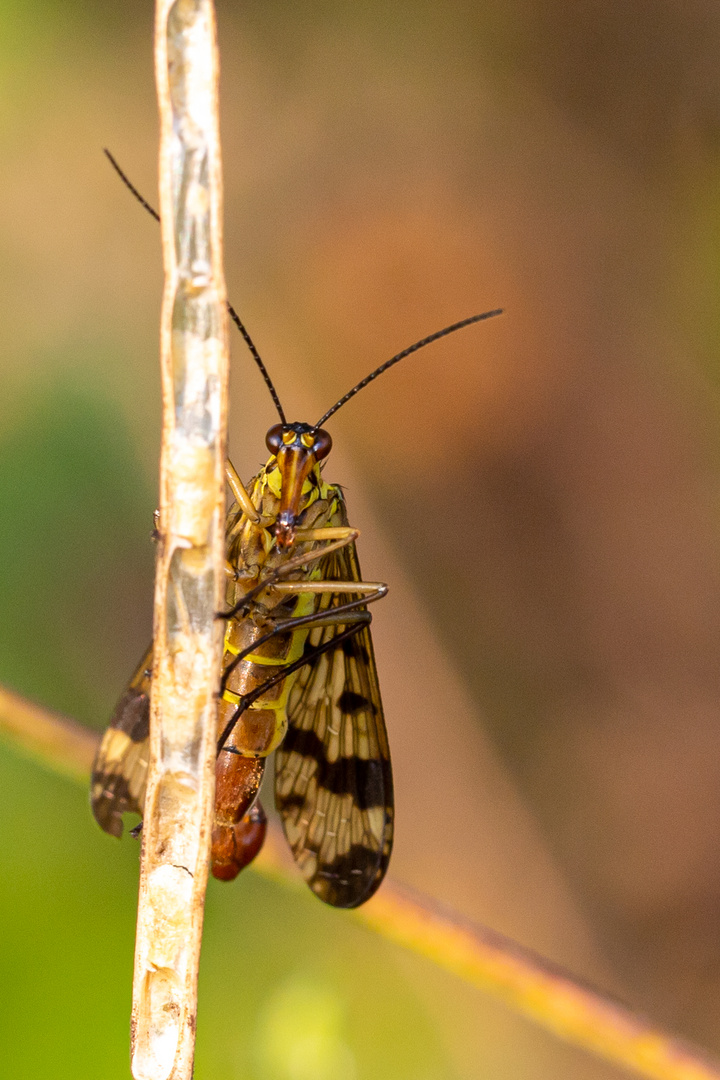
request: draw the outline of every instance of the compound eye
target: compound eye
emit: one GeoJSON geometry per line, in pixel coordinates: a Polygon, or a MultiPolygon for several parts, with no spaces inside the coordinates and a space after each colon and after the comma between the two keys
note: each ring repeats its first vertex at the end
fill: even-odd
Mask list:
{"type": "Polygon", "coordinates": [[[283,424],[274,425],[267,433],[266,438],[266,446],[273,454],[277,454],[279,450],[283,445],[283,424]]]}
{"type": "Polygon", "coordinates": [[[326,457],[329,453],[332,447],[332,440],[330,435],[321,428],[315,434],[314,450],[316,459],[320,460],[326,457]]]}

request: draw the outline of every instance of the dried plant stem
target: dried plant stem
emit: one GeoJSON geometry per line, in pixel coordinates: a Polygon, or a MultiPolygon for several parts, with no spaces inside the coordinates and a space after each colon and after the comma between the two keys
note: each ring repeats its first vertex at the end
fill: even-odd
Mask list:
{"type": "MultiPolygon", "coordinates": [[[[350,916],[384,937],[424,957],[498,999],[565,1042],[582,1047],[636,1075],[657,1080],[720,1080],[720,1065],[694,1047],[668,1034],[620,1003],[515,942],[487,928],[470,923],[426,898],[386,880],[378,894],[350,916]]],[[[7,734],[13,743],[47,766],[88,781],[92,757],[101,737],[72,721],[0,688],[0,733],[7,734]]],[[[271,830],[265,847],[251,868],[287,886],[305,887],[281,853],[285,847],[282,836],[271,830]]]]}
{"type": "Polygon", "coordinates": [[[222,650],[222,626],[215,617],[223,600],[224,508],[228,358],[221,234],[221,190],[218,103],[218,61],[214,12],[211,0],[157,0],[154,56],[160,113],[160,209],[165,277],[161,329],[163,416],[160,486],[160,536],[154,608],[154,657],[151,701],[150,760],[144,818],[133,991],[131,1068],[136,1080],[191,1080],[197,1001],[197,983],[214,793],[214,747],[216,735],[216,705],[222,650]]]}

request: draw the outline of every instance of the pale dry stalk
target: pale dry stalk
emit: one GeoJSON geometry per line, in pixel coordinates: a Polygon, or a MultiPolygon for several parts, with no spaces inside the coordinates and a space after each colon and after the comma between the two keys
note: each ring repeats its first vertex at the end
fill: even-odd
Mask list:
{"type": "Polygon", "coordinates": [[[136,1080],[190,1080],[193,1065],[198,971],[214,792],[216,705],[222,650],[222,625],[216,618],[224,594],[224,465],[226,450],[228,359],[221,225],[221,175],[218,109],[218,62],[214,9],[210,0],[158,0],[156,9],[155,58],[160,117],[160,208],[165,278],[161,330],[163,417],[160,483],[160,536],[154,608],[154,662],[151,704],[150,765],[145,806],[132,1008],[132,1072],[136,1080]]]}

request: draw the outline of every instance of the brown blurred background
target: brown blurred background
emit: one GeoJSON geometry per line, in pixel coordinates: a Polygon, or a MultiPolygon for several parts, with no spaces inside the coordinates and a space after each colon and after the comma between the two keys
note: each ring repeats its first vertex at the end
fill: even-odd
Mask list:
{"type": "MultiPolygon", "coordinates": [[[[367,578],[388,580],[392,594],[375,616],[376,646],[397,777],[398,837],[392,873],[568,965],[720,1055],[720,741],[719,412],[716,359],[720,144],[720,8],[707,2],[558,2],[220,3],[228,292],[268,364],[290,418],[313,420],[372,368],[418,338],[475,312],[502,305],[507,313],[411,356],[329,422],[336,448],[327,476],[345,485],[367,578]]],[[[0,515],[0,679],[100,727],[149,637],[152,575],[151,527],[158,441],[157,327],[161,278],[159,231],[119,184],[100,152],[107,144],[151,203],[157,201],[151,4],[4,4],[2,49],[0,515]]],[[[336,917],[252,879],[210,896],[199,1054],[207,1075],[264,1079],[611,1076],[614,1071],[556,1043],[477,994],[364,936],[336,917]],[[310,999],[310,1013],[336,1016],[326,1058],[274,1057],[278,1022],[310,999]],[[238,934],[242,949],[228,974],[227,942],[238,934]],[[295,957],[298,936],[314,945],[295,957]]],[[[2,806],[8,842],[0,904],[15,1011],[5,1015],[14,1077],[57,1076],[124,1076],[136,849],[99,838],[77,793],[2,749],[2,806]],[[61,999],[101,1010],[80,1041],[47,1012],[30,1054],[18,1028],[50,981],[61,999]],[[114,961],[103,974],[114,920],[123,920],[114,961]],[[108,915],[105,930],[87,930],[99,907],[108,915]],[[46,952],[27,960],[47,923],[46,952]],[[63,960],[50,977],[48,954],[63,960]]],[[[242,474],[254,472],[275,414],[239,337],[234,341],[231,452],[242,474]]]]}

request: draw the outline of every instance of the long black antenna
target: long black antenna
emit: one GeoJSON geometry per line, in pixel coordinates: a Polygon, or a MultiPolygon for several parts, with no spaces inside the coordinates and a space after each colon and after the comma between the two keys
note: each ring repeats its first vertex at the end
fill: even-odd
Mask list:
{"type": "MultiPolygon", "coordinates": [[[[226,307],[231,318],[237,327],[262,374],[280,417],[282,424],[286,424],[286,418],[276,390],[262,359],[249,334],[232,305],[226,299],[226,307]]],[[[159,223],[161,218],[158,213],[144,198],[135,186],[131,182],[108,149],[104,148],[103,152],[122,181],[145,210],[159,223]]]]}
{"type": "Polygon", "coordinates": [[[392,366],[410,354],[431,343],[447,335],[477,322],[502,314],[504,309],[497,309],[478,314],[451,325],[431,335],[424,338],[403,350],[382,365],[362,380],[347,393],[330,409],[326,412],[314,426],[315,429],[320,428],[329,418],[362,389],[392,366]]]}
{"type": "Polygon", "coordinates": [[[249,334],[237,313],[228,300],[226,300],[226,307],[231,318],[240,332],[246,344],[261,372],[268,388],[283,425],[287,423],[284,411],[273,383],[265,366],[249,334]]]}
{"type": "Polygon", "coordinates": [[[145,199],[123,171],[116,160],[108,149],[104,147],[103,152],[122,181],[138,201],[151,216],[160,224],[160,217],[158,213],[145,199]]]}

